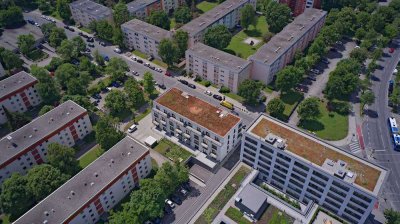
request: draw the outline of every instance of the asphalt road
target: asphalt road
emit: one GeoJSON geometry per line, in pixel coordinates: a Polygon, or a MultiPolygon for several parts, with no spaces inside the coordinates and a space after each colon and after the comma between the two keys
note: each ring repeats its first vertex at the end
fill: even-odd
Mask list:
{"type": "MultiPolygon", "coordinates": [[[[389,172],[380,197],[380,207],[382,210],[386,208],[392,208],[396,210],[400,210],[400,163],[398,162],[400,158],[400,152],[394,151],[387,120],[391,115],[391,108],[388,107],[388,86],[389,80],[393,78],[392,73],[400,58],[400,52],[399,45],[391,45],[391,47],[395,47],[396,49],[394,53],[389,53],[387,48],[383,57],[378,63],[383,67],[375,71],[372,78],[372,90],[376,96],[375,103],[368,108],[367,115],[362,125],[363,136],[368,157],[374,162],[388,169],[389,172]]],[[[396,43],[400,43],[399,39],[396,43]]]]}

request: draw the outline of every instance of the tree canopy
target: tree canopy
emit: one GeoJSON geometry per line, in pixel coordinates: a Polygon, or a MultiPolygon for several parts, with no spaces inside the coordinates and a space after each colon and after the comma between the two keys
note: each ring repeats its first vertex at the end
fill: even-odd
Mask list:
{"type": "Polygon", "coordinates": [[[55,106],[49,105],[44,105],[40,110],[38,114],[40,115],[38,116],[41,116],[50,111],[55,108],[53,107],[55,106]]]}
{"type": "Polygon", "coordinates": [[[126,72],[129,71],[129,67],[126,62],[126,61],[121,58],[117,57],[114,57],[110,59],[105,70],[107,74],[109,74],[114,81],[123,79],[124,77],[126,72]]]}
{"type": "Polygon", "coordinates": [[[98,142],[102,149],[107,150],[109,149],[122,139],[124,137],[124,133],[120,131],[118,129],[116,120],[111,117],[106,116],[102,116],[99,120],[94,129],[95,129],[95,133],[96,141],[98,142]]]}
{"type": "Polygon", "coordinates": [[[162,39],[158,47],[158,52],[163,61],[164,62],[168,65],[170,66],[174,64],[173,63],[177,61],[179,57],[179,53],[180,53],[177,45],[170,39],[162,39]]]}
{"type": "Polygon", "coordinates": [[[58,169],[63,173],[73,176],[74,175],[80,171],[80,167],[78,161],[75,156],[75,150],[72,148],[58,144],[59,143],[52,143],[48,145],[47,159],[49,164],[58,169]]]}
{"type": "Polygon", "coordinates": [[[289,22],[290,24],[291,16],[291,11],[289,7],[285,4],[281,4],[277,2],[273,1],[271,2],[270,2],[266,8],[265,12],[266,20],[269,26],[269,30],[274,33],[279,33],[289,22]]]}
{"type": "Polygon", "coordinates": [[[145,102],[144,94],[139,84],[134,78],[128,78],[128,79],[124,84],[124,90],[127,96],[127,102],[131,108],[132,107],[138,110],[145,102]]]}
{"type": "Polygon", "coordinates": [[[60,91],[59,87],[55,81],[49,74],[45,69],[37,66],[32,66],[31,69],[31,74],[38,79],[38,83],[36,86],[37,91],[40,96],[45,104],[51,104],[60,99],[60,91]]]}
{"type": "Polygon", "coordinates": [[[31,121],[30,117],[29,117],[23,113],[17,112],[11,112],[3,106],[3,110],[7,118],[7,125],[10,130],[14,131],[20,128],[31,121]]]}
{"type": "Polygon", "coordinates": [[[174,35],[173,37],[174,41],[176,44],[178,48],[179,54],[178,52],[178,57],[180,58],[185,57],[185,53],[188,47],[188,42],[189,36],[188,38],[188,33],[182,30],[177,30],[174,35]]]}
{"type": "Polygon", "coordinates": [[[61,42],[66,39],[67,39],[67,37],[65,33],[64,29],[60,28],[53,28],[49,36],[49,45],[55,48],[56,48],[61,45],[61,42]]]}
{"type": "Polygon", "coordinates": [[[71,16],[71,14],[69,6],[69,0],[57,0],[56,8],[58,13],[63,20],[68,21],[70,20],[71,16]]]}
{"type": "Polygon", "coordinates": [[[105,98],[105,106],[109,109],[111,114],[115,114],[114,115],[123,111],[127,108],[126,103],[125,93],[120,90],[118,90],[114,89],[110,91],[105,98]]]}
{"type": "Polygon", "coordinates": [[[17,41],[18,47],[21,53],[25,55],[26,55],[30,52],[35,48],[35,44],[36,42],[34,37],[32,34],[28,34],[26,35],[19,35],[17,39],[18,39],[17,41]]]}
{"type": "Polygon", "coordinates": [[[4,68],[10,71],[10,70],[18,68],[21,68],[23,64],[24,63],[22,59],[20,59],[18,55],[17,55],[13,52],[7,49],[2,48],[0,53],[0,57],[1,61],[4,66],[4,68]]]}
{"type": "Polygon", "coordinates": [[[7,28],[15,28],[20,26],[24,24],[25,23],[22,12],[21,8],[17,6],[11,6],[6,9],[0,10],[0,26],[7,28]]]}
{"type": "Polygon", "coordinates": [[[257,23],[257,19],[256,15],[255,10],[252,5],[248,4],[244,6],[240,11],[241,14],[240,21],[242,27],[247,30],[250,25],[252,25],[255,27],[257,23]]]}
{"type": "Polygon", "coordinates": [[[392,209],[387,209],[384,211],[384,215],[387,221],[387,224],[396,224],[400,223],[400,212],[392,209]]]}
{"type": "Polygon", "coordinates": [[[301,120],[310,120],[316,118],[321,115],[321,112],[319,106],[319,99],[315,97],[309,97],[311,98],[307,98],[300,103],[297,110],[299,116],[301,120]]]}
{"type": "Polygon", "coordinates": [[[238,88],[238,95],[244,98],[246,103],[251,105],[255,105],[258,103],[258,99],[261,93],[261,89],[262,87],[261,83],[254,80],[248,79],[247,79],[241,83],[238,88]]]}
{"type": "Polygon", "coordinates": [[[151,12],[150,16],[147,17],[147,22],[153,25],[157,26],[166,30],[170,30],[170,20],[167,14],[167,13],[162,10],[155,10],[151,12]]]}
{"type": "Polygon", "coordinates": [[[227,27],[223,25],[217,25],[208,29],[205,34],[204,38],[205,44],[209,45],[210,46],[221,50],[227,47],[232,39],[232,35],[229,31],[227,27]]]}
{"type": "Polygon", "coordinates": [[[124,1],[119,1],[114,7],[113,16],[114,22],[116,26],[119,26],[124,23],[130,20],[130,15],[127,6],[124,1]]]}
{"type": "Polygon", "coordinates": [[[274,117],[277,117],[283,114],[285,107],[285,105],[283,101],[279,98],[275,98],[271,100],[270,100],[267,105],[267,113],[268,111],[270,115],[274,117]]]}
{"type": "Polygon", "coordinates": [[[144,83],[143,81],[143,83],[144,89],[147,94],[152,95],[154,93],[155,87],[154,79],[153,78],[152,73],[148,72],[145,72],[143,78],[144,83]]]}
{"type": "Polygon", "coordinates": [[[177,9],[174,14],[175,21],[178,23],[184,24],[189,22],[192,18],[191,12],[188,6],[182,6],[177,9]]]}
{"type": "Polygon", "coordinates": [[[277,73],[276,86],[279,89],[284,92],[286,92],[294,88],[302,79],[303,75],[303,71],[302,71],[298,68],[294,66],[289,65],[277,73]]]}

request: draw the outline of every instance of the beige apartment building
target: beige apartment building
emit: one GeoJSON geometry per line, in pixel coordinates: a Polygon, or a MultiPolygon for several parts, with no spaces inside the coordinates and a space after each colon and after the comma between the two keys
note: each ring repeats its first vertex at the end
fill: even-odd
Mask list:
{"type": "Polygon", "coordinates": [[[79,0],[73,2],[69,4],[72,16],[76,24],[79,24],[86,27],[90,24],[91,21],[98,21],[105,20],[110,22],[114,21],[113,20],[112,10],[109,8],[96,2],[89,0],[79,0]]]}

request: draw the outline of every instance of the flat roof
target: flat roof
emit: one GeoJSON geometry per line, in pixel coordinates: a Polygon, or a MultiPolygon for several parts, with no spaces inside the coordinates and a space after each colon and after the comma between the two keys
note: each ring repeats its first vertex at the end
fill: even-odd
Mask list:
{"type": "Polygon", "coordinates": [[[262,207],[265,202],[266,204],[267,198],[267,194],[266,194],[252,185],[252,184],[249,183],[244,186],[242,190],[237,197],[241,199],[241,204],[242,204],[255,213],[259,213],[258,212],[262,207]]]}
{"type": "Polygon", "coordinates": [[[77,174],[30,210],[18,219],[15,223],[20,224],[33,223],[47,223],[62,223],[69,218],[80,213],[80,209],[86,206],[93,201],[96,196],[103,193],[111,183],[120,178],[120,175],[127,171],[134,162],[144,157],[148,153],[149,149],[133,138],[125,137],[101,156],[84,169],[77,174]]]}
{"type": "Polygon", "coordinates": [[[149,37],[157,41],[161,41],[162,39],[169,38],[171,34],[170,33],[169,31],[163,29],[148,23],[142,21],[138,19],[133,19],[121,25],[123,31],[125,29],[132,31],[130,32],[135,32],[140,33],[149,37]]]}
{"type": "Polygon", "coordinates": [[[266,64],[272,64],[297,41],[311,28],[319,21],[326,16],[327,12],[319,9],[310,8],[305,10],[302,14],[295,18],[293,22],[285,26],[283,30],[274,36],[265,44],[253,55],[249,58],[251,59],[260,61],[266,64]]]}
{"type": "Polygon", "coordinates": [[[71,7],[79,9],[79,10],[91,15],[95,17],[103,17],[108,16],[112,14],[112,10],[109,8],[96,2],[89,0],[78,0],[71,3],[70,4],[71,7]]]}
{"type": "Polygon", "coordinates": [[[229,54],[225,52],[212,47],[206,45],[202,43],[197,43],[188,50],[194,55],[203,59],[204,60],[210,61],[211,63],[215,63],[226,67],[230,70],[240,72],[250,64],[250,62],[234,55],[229,54]]]}
{"type": "Polygon", "coordinates": [[[9,161],[15,157],[20,156],[26,152],[23,151],[39,142],[41,140],[57,132],[62,128],[69,122],[73,120],[86,113],[86,109],[85,109],[71,100],[69,100],[60,105],[43,115],[35,119],[29,123],[14,132],[11,133],[4,137],[0,140],[0,169],[8,161],[9,161]]]}
{"type": "Polygon", "coordinates": [[[5,29],[0,37],[0,46],[12,51],[18,49],[18,43],[17,45],[18,37],[18,36],[32,34],[34,37],[36,41],[42,38],[43,38],[43,33],[42,33],[40,28],[28,23],[23,26],[18,28],[12,29],[5,29]]]}
{"type": "Polygon", "coordinates": [[[156,99],[156,102],[160,104],[196,123],[220,136],[225,136],[236,124],[240,122],[240,118],[222,109],[208,103],[194,96],[188,94],[179,89],[175,88],[170,89],[156,99]]]}
{"type": "Polygon", "coordinates": [[[212,10],[206,12],[200,16],[192,20],[188,23],[179,28],[185,31],[190,35],[188,36],[193,36],[207,28],[240,6],[244,4],[250,2],[247,0],[226,0],[212,9],[212,10]]]}
{"type": "Polygon", "coordinates": [[[154,3],[155,2],[160,1],[158,0],[134,0],[134,1],[127,3],[127,6],[128,10],[131,14],[136,12],[136,11],[141,9],[145,7],[154,3]]]}
{"type": "Polygon", "coordinates": [[[0,102],[7,98],[11,95],[15,94],[15,92],[30,86],[36,83],[37,79],[24,71],[21,71],[5,79],[0,81],[0,102]]]}
{"type": "MultiPolygon", "coordinates": [[[[318,138],[273,118],[262,114],[254,122],[247,131],[247,133],[256,137],[264,139],[270,133],[286,140],[287,147],[283,150],[297,157],[312,163],[324,170],[327,170],[323,167],[326,160],[329,159],[335,161],[344,161],[347,165],[347,169],[354,173],[356,175],[354,184],[376,195],[377,195],[385,178],[387,170],[381,167],[353,155],[318,138]]],[[[326,173],[330,173],[332,175],[328,170],[326,173]]]]}

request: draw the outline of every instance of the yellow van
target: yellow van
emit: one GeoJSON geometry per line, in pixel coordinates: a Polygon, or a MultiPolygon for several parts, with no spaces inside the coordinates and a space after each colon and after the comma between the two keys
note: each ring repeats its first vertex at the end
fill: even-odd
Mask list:
{"type": "Polygon", "coordinates": [[[231,110],[235,109],[234,108],[234,105],[231,103],[227,101],[222,101],[221,100],[220,105],[225,107],[231,110]]]}

